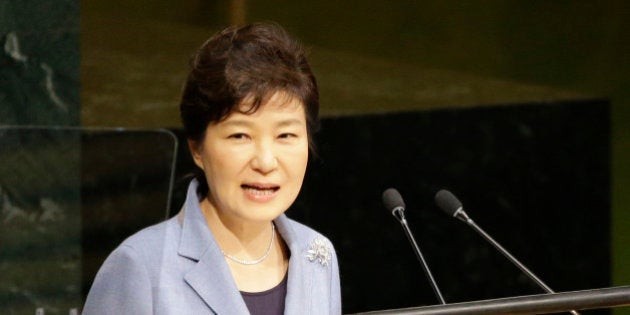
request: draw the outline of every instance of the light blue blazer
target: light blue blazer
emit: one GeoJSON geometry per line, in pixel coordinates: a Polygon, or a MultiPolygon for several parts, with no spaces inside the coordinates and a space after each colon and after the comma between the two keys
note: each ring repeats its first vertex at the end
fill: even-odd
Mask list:
{"type": "MultiPolygon", "coordinates": [[[[127,239],[109,255],[97,274],[87,298],[82,314],[196,314],[250,314],[238,290],[222,253],[208,227],[199,205],[199,200],[196,193],[197,183],[193,180],[189,186],[185,204],[178,215],[164,222],[144,229],[127,239]]],[[[337,257],[330,241],[315,231],[288,218],[283,214],[274,221],[278,231],[286,243],[291,253],[288,271],[288,285],[285,303],[285,314],[341,314],[341,297],[337,257]]]]}

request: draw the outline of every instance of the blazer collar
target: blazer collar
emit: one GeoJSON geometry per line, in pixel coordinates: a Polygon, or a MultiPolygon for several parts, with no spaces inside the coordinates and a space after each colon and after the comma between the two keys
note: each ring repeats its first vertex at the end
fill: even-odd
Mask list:
{"type": "Polygon", "coordinates": [[[248,309],[241,296],[232,277],[228,266],[207,224],[199,205],[199,198],[196,192],[198,183],[194,179],[189,186],[183,212],[182,229],[178,252],[180,255],[198,262],[185,274],[184,279],[214,312],[218,314],[248,314],[248,309]]]}

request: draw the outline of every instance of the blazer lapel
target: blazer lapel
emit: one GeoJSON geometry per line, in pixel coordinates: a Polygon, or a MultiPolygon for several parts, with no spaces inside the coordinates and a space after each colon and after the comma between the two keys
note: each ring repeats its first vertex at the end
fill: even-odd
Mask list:
{"type": "Polygon", "coordinates": [[[307,244],[306,240],[300,240],[297,233],[293,230],[287,217],[283,214],[274,221],[279,233],[281,234],[291,253],[288,271],[287,295],[285,301],[285,314],[310,314],[312,307],[312,285],[313,276],[312,265],[308,260],[306,256],[307,244]]]}
{"type": "Polygon", "coordinates": [[[232,278],[231,273],[217,244],[209,229],[199,206],[196,191],[197,185],[190,184],[186,198],[182,223],[182,232],[178,252],[182,256],[197,262],[185,275],[184,279],[190,286],[216,314],[250,314],[232,278]]]}
{"type": "Polygon", "coordinates": [[[219,251],[218,256],[215,249],[211,249],[204,254],[201,259],[184,277],[185,280],[192,288],[216,314],[250,314],[231,276],[231,274],[223,259],[223,255],[219,251]]]}

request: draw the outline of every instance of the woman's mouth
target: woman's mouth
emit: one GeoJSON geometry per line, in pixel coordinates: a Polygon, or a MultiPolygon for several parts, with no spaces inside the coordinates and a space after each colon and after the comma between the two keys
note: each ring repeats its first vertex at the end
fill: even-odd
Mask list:
{"type": "Polygon", "coordinates": [[[277,192],[280,188],[280,186],[272,184],[242,184],[241,187],[248,198],[257,201],[267,201],[271,199],[275,196],[277,192]]]}

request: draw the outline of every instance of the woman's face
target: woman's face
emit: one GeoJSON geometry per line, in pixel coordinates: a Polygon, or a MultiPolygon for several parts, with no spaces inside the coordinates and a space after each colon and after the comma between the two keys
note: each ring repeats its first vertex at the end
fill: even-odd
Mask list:
{"type": "MultiPolygon", "coordinates": [[[[234,112],[224,120],[210,124],[207,128],[205,137],[201,143],[191,144],[191,150],[195,163],[204,171],[209,187],[208,200],[219,216],[250,222],[269,222],[289,208],[296,198],[301,188],[308,159],[308,140],[306,118],[303,104],[297,99],[288,97],[283,93],[276,93],[253,114],[234,112]]],[[[249,108],[247,104],[242,104],[241,109],[245,110],[249,108]]]]}

